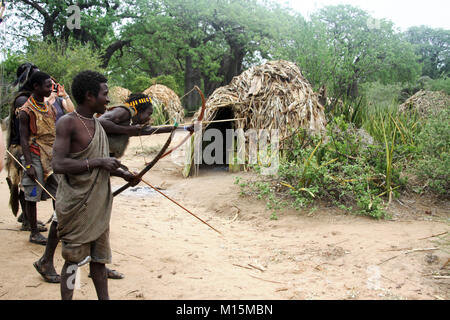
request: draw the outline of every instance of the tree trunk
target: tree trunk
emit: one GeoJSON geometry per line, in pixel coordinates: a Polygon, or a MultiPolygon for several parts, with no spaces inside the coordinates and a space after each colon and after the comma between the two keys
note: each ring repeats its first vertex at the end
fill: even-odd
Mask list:
{"type": "Polygon", "coordinates": [[[359,93],[358,79],[354,79],[352,83],[349,86],[347,92],[347,97],[348,97],[353,100],[357,98],[359,93]]]}
{"type": "Polygon", "coordinates": [[[227,42],[230,46],[230,54],[224,57],[221,63],[220,75],[224,75],[224,79],[221,85],[228,85],[232,80],[235,76],[239,75],[243,72],[242,68],[243,60],[245,56],[245,52],[242,47],[235,43],[230,41],[227,42]]]}
{"type": "Polygon", "coordinates": [[[50,37],[54,37],[54,20],[49,19],[45,19],[42,35],[44,39],[48,38],[50,35],[50,37]]]}
{"type": "MultiPolygon", "coordinates": [[[[196,86],[201,87],[201,71],[193,67],[192,57],[187,54],[185,61],[186,61],[185,72],[185,82],[184,80],[185,88],[185,94],[192,90],[196,86]]],[[[188,110],[194,110],[201,105],[201,98],[196,94],[188,94],[185,99],[185,104],[188,110]]]]}

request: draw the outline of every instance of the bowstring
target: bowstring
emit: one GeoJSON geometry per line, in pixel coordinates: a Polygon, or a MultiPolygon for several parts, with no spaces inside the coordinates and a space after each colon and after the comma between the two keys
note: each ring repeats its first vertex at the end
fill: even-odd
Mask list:
{"type": "MultiPolygon", "coordinates": [[[[145,152],[143,143],[142,136],[143,135],[139,134],[140,143],[143,157],[144,159],[144,163],[148,163],[147,162],[145,155],[145,152]]],[[[180,100],[182,100],[190,94],[196,90],[194,86],[192,89],[180,98],[180,100]]],[[[148,139],[159,131],[163,127],[158,127],[157,129],[145,138],[146,140],[148,139]]],[[[170,118],[164,122],[161,126],[167,125],[170,121],[171,120],[170,118]]],[[[142,130],[144,128],[141,128],[141,132],[142,130]]],[[[175,120],[176,122],[176,119],[175,120]]]]}
{"type": "MultiPolygon", "coordinates": [[[[144,147],[141,133],[139,135],[139,137],[142,153],[144,159],[144,163],[147,164],[147,161],[145,155],[145,151],[144,147]]],[[[146,139],[150,138],[150,137],[158,132],[161,128],[159,126],[156,130],[146,137],[146,139]]],[[[167,125],[171,119],[169,119],[162,125],[167,125]]],[[[142,133],[142,131],[145,126],[144,125],[141,129],[141,131],[142,133]]]]}

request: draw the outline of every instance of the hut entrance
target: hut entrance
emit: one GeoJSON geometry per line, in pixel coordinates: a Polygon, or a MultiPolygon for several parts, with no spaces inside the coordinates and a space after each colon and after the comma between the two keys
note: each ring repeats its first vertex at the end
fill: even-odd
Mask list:
{"type": "MultiPolygon", "coordinates": [[[[227,121],[225,122],[215,122],[206,126],[206,129],[203,134],[203,144],[202,142],[203,159],[202,164],[198,167],[201,169],[228,171],[228,153],[231,147],[231,141],[228,141],[227,136],[227,130],[233,129],[234,121],[227,121]]],[[[224,107],[226,108],[219,108],[213,120],[213,121],[217,121],[234,119],[234,114],[232,108],[224,107]]]]}

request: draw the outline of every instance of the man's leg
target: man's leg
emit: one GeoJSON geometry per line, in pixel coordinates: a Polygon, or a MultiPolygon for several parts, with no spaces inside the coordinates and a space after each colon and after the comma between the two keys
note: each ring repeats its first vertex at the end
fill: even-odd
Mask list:
{"type": "Polygon", "coordinates": [[[105,264],[96,263],[91,261],[90,266],[90,271],[92,278],[97,294],[99,300],[109,300],[108,287],[108,281],[106,268],[105,264]]]}
{"type": "Polygon", "coordinates": [[[21,221],[22,223],[22,225],[24,225],[28,224],[27,218],[25,212],[26,208],[25,195],[23,191],[21,189],[19,192],[19,199],[20,207],[22,211],[18,219],[19,224],[21,221]]]}
{"type": "Polygon", "coordinates": [[[30,242],[43,245],[46,245],[47,241],[47,240],[39,231],[37,225],[37,221],[36,202],[28,201],[26,201],[26,214],[28,221],[30,225],[31,232],[30,237],[30,242]]]}
{"type": "Polygon", "coordinates": [[[43,277],[45,281],[52,283],[60,283],[60,277],[57,273],[55,269],[53,261],[54,261],[54,254],[56,250],[59,240],[57,233],[57,222],[53,221],[50,227],[48,235],[47,244],[43,256],[39,260],[34,263],[36,269],[43,277]]]}
{"type": "MultiPolygon", "coordinates": [[[[56,274],[56,272],[53,264],[54,256],[55,251],[59,242],[59,238],[57,232],[57,228],[58,224],[56,220],[56,216],[54,212],[53,220],[48,234],[47,244],[43,255],[39,261],[46,271],[51,273],[56,274]]],[[[55,202],[56,201],[52,200],[53,208],[55,211],[55,202]]]]}
{"type": "Polygon", "coordinates": [[[77,268],[78,268],[77,264],[74,264],[66,261],[62,269],[61,274],[61,282],[60,286],[61,294],[61,299],[64,300],[72,300],[75,286],[76,274],[77,268]]]}

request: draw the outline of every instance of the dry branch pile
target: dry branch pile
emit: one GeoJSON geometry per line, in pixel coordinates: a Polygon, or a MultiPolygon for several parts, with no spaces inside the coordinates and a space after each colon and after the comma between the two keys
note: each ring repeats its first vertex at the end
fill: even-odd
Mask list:
{"type": "Polygon", "coordinates": [[[280,129],[280,138],[288,137],[290,128],[302,128],[316,132],[324,131],[326,124],[324,110],[310,84],[295,64],[291,62],[281,60],[279,61],[272,61],[260,66],[253,67],[233,79],[231,83],[227,86],[219,88],[208,98],[205,120],[214,120],[219,108],[232,108],[235,118],[243,118],[246,120],[239,120],[236,128],[251,129],[280,129]]]}
{"type": "Polygon", "coordinates": [[[114,105],[121,104],[125,103],[131,93],[131,91],[127,89],[117,86],[110,88],[109,91],[110,105],[114,105]]]}
{"type": "Polygon", "coordinates": [[[181,100],[175,92],[169,88],[163,85],[155,84],[149,88],[144,91],[144,93],[152,98],[157,100],[163,104],[164,110],[168,113],[171,120],[176,119],[176,122],[183,123],[184,119],[184,109],[181,104],[181,100]]]}
{"type": "Polygon", "coordinates": [[[407,100],[404,104],[400,105],[399,110],[401,112],[416,112],[423,117],[427,117],[437,115],[440,111],[450,107],[450,96],[442,91],[437,92],[421,90],[407,100]]]}

